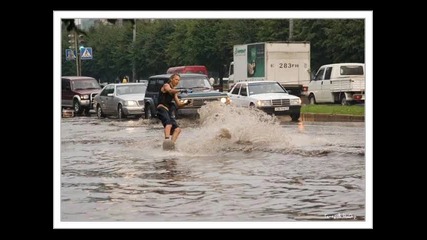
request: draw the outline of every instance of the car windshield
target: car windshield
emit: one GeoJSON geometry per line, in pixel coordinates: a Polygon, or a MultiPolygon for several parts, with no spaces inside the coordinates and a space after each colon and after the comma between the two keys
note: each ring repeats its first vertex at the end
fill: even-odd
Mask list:
{"type": "Polygon", "coordinates": [[[249,94],[252,95],[268,93],[288,93],[278,84],[280,83],[276,83],[272,82],[274,83],[257,83],[249,84],[249,94]]]}
{"type": "Polygon", "coordinates": [[[96,80],[86,79],[88,80],[84,80],[74,81],[72,83],[74,91],[75,90],[81,89],[79,90],[86,89],[99,89],[101,88],[97,81],[96,80]]]}
{"type": "Polygon", "coordinates": [[[128,84],[124,85],[120,85],[116,87],[117,89],[117,95],[135,94],[145,94],[146,90],[146,85],[137,85],[128,84]]]}
{"type": "Polygon", "coordinates": [[[192,89],[196,88],[205,89],[211,89],[212,87],[209,82],[207,78],[197,77],[193,77],[189,78],[181,78],[176,88],[181,89],[185,88],[186,89],[192,89]]]}

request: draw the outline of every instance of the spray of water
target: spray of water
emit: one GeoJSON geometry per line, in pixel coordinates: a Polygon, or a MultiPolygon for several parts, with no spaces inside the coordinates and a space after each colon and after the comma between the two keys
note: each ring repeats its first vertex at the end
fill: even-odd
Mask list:
{"type": "MultiPolygon", "coordinates": [[[[291,149],[291,138],[289,133],[283,128],[279,126],[280,122],[276,117],[267,114],[257,109],[244,108],[221,104],[218,102],[211,102],[203,106],[199,111],[200,118],[197,126],[190,128],[186,128],[179,140],[178,147],[181,151],[203,153],[201,152],[209,153],[223,151],[247,151],[273,149],[291,149]]],[[[185,126],[187,123],[180,121],[181,126],[185,126]]]]}

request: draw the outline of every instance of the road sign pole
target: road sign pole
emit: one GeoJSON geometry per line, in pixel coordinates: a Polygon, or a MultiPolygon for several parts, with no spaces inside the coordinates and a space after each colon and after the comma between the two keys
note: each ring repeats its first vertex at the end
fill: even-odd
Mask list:
{"type": "Polygon", "coordinates": [[[78,55],[77,53],[78,56],[77,56],[79,60],[79,76],[83,75],[82,74],[82,64],[81,55],[81,51],[78,55]]]}
{"type": "Polygon", "coordinates": [[[81,76],[81,69],[80,64],[79,49],[77,48],[78,46],[78,38],[77,33],[74,29],[74,48],[76,52],[76,76],[81,76]]]}

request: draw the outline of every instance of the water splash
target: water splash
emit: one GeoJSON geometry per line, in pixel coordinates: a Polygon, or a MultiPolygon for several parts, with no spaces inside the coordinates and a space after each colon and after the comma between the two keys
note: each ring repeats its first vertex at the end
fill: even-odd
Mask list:
{"type": "MultiPolygon", "coordinates": [[[[260,110],[224,105],[216,102],[212,102],[203,106],[199,111],[200,119],[198,119],[198,125],[192,128],[186,128],[178,144],[178,148],[187,152],[197,152],[202,153],[224,151],[247,151],[271,149],[273,148],[288,149],[292,148],[291,143],[291,134],[285,129],[280,126],[280,122],[275,116],[269,115],[260,110]]],[[[180,123],[182,127],[188,126],[188,122],[182,121],[180,123]]]]}

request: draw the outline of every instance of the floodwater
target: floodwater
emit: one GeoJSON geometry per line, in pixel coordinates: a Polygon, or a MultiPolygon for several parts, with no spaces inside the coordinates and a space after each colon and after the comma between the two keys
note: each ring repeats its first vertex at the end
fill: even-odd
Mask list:
{"type": "Polygon", "coordinates": [[[161,146],[163,139],[163,128],[159,121],[142,119],[99,119],[92,117],[61,118],[60,126],[60,208],[60,222],[257,222],[335,222],[364,222],[366,217],[365,182],[365,122],[299,122],[281,121],[256,110],[252,111],[210,104],[201,109],[199,119],[177,119],[183,130],[174,151],[164,151],[161,146]]]}

